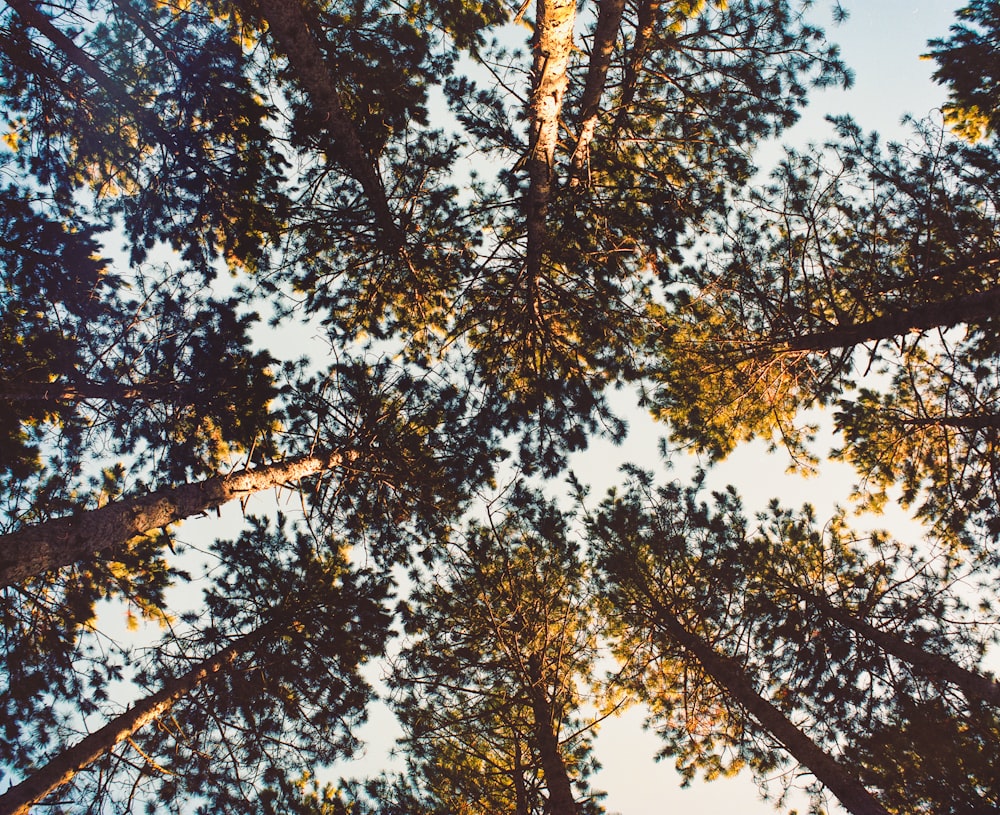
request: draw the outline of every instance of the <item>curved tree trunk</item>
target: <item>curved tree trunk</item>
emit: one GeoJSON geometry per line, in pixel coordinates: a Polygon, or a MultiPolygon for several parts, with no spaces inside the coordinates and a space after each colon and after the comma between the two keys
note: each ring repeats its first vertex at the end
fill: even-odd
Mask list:
{"type": "Polygon", "coordinates": [[[0,536],[0,585],[10,585],[46,571],[103,553],[113,556],[136,537],[245,496],[314,475],[338,466],[343,459],[339,453],[300,457],[205,480],[157,490],[143,495],[122,499],[98,508],[55,519],[0,536]]]}

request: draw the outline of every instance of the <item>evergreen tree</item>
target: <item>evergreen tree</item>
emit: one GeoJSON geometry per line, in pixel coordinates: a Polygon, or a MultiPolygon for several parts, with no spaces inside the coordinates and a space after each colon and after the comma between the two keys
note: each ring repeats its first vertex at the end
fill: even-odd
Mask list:
{"type": "Polygon", "coordinates": [[[350,729],[363,720],[369,690],[356,671],[362,662],[383,652],[389,618],[382,606],[386,581],[348,569],[336,541],[316,542],[305,534],[253,519],[238,540],[217,542],[213,553],[220,565],[214,585],[206,591],[205,607],[187,615],[184,628],[171,629],[164,641],[149,648],[133,681],[141,688],[160,686],[75,744],[17,770],[24,778],[0,798],[1,811],[24,813],[53,794],[68,795],[62,788],[72,784],[71,798],[84,812],[124,793],[127,810],[144,797],[168,805],[194,797],[208,798],[215,809],[241,806],[259,784],[351,752],[356,742],[350,729]],[[97,777],[82,774],[93,765],[101,771],[97,777]]]}
{"type": "Polygon", "coordinates": [[[648,474],[635,472],[626,492],[610,495],[591,522],[591,536],[598,548],[603,583],[619,618],[618,650],[632,667],[633,683],[652,709],[652,719],[688,780],[700,769],[709,777],[748,766],[763,779],[783,762],[777,747],[805,767],[850,810],[887,811],[888,799],[936,801],[933,811],[949,811],[953,801],[987,803],[996,792],[974,766],[992,762],[993,750],[984,736],[997,698],[997,683],[978,666],[994,634],[971,615],[964,599],[968,575],[956,573],[946,556],[940,564],[921,560],[917,553],[876,534],[867,548],[837,517],[820,530],[807,507],[800,515],[772,506],[751,530],[734,493],[715,493],[712,506],[699,501],[698,487],[655,486],[648,474]],[[893,757],[880,762],[872,739],[890,739],[893,732],[906,739],[913,761],[936,762],[957,787],[934,799],[921,779],[898,775],[893,757]],[[970,734],[957,754],[940,756],[932,738],[919,742],[931,711],[956,734],[970,734]],[[861,762],[852,745],[864,745],[861,762]]]}
{"type": "Polygon", "coordinates": [[[397,708],[405,729],[404,741],[414,774],[442,808],[467,812],[558,813],[562,815],[604,811],[587,789],[586,778],[596,767],[590,739],[596,726],[582,710],[598,654],[594,604],[588,588],[586,568],[567,533],[564,516],[541,498],[515,486],[483,524],[475,523],[438,561],[438,568],[429,574],[414,574],[416,585],[403,613],[409,638],[393,678],[397,708]]]}

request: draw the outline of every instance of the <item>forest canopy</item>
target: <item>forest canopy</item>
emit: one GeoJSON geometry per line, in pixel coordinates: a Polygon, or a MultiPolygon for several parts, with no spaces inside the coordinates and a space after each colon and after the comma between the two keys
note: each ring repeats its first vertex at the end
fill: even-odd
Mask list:
{"type": "Polygon", "coordinates": [[[948,102],[888,142],[848,116],[832,117],[824,143],[771,152],[817,92],[853,83],[834,36],[848,9],[804,0],[443,0],[1,0],[0,22],[0,813],[246,813],[250,815],[601,815],[599,726],[636,706],[683,785],[745,772],[778,808],[862,815],[1000,813],[1000,683],[994,676],[1000,555],[1000,1],[970,0],[924,52],[948,102]],[[834,462],[852,469],[855,485],[831,511],[821,478],[811,504],[752,506],[715,475],[718,464],[755,441],[807,474],[834,462]],[[627,463],[602,495],[570,468],[595,442],[621,443],[638,414],[655,421],[660,464],[627,463]],[[356,778],[338,775],[362,749],[359,729],[376,706],[392,710],[400,731],[394,766],[356,778]]]}

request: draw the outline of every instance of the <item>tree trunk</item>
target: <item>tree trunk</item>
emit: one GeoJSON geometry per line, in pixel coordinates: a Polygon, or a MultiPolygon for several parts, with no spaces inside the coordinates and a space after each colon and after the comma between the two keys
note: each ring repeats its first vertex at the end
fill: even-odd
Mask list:
{"type": "Polygon", "coordinates": [[[395,250],[403,245],[403,237],[390,209],[384,186],[372,159],[362,144],[356,128],[341,103],[336,81],[331,75],[303,10],[300,0],[257,0],[257,5],[273,39],[275,50],[285,56],[316,109],[322,111],[326,117],[324,125],[333,137],[337,154],[333,156],[361,186],[372,208],[383,236],[395,250]]]}
{"type": "Polygon", "coordinates": [[[272,623],[242,637],[233,644],[200,663],[183,675],[167,680],[160,690],[141,700],[123,714],[61,753],[21,782],[0,796],[0,815],[29,815],[31,809],[46,796],[73,779],[76,774],[103,756],[168,710],[180,699],[190,693],[211,677],[227,669],[250,646],[281,626],[272,623]]]}
{"type": "Polygon", "coordinates": [[[632,46],[626,58],[626,64],[620,97],[617,104],[618,111],[611,130],[616,133],[624,126],[630,113],[629,108],[637,92],[639,71],[650,45],[655,28],[657,14],[661,5],[659,0],[639,0],[635,35],[632,46]]]}
{"type": "Polygon", "coordinates": [[[570,186],[577,186],[584,182],[588,173],[589,161],[589,148],[594,136],[602,94],[625,8],[625,0],[602,0],[598,13],[587,76],[582,98],[577,142],[571,160],[572,164],[570,186]]]}
{"type": "Polygon", "coordinates": [[[0,399],[16,403],[36,402],[55,403],[72,403],[89,400],[98,400],[106,402],[122,403],[139,400],[150,402],[173,402],[184,396],[187,389],[183,386],[174,383],[164,384],[129,384],[90,382],[72,383],[60,381],[46,383],[10,381],[0,383],[0,399]]]}
{"type": "Polygon", "coordinates": [[[541,271],[546,235],[546,218],[554,184],[554,159],[559,129],[559,119],[568,82],[568,68],[573,42],[573,32],[576,15],[576,0],[537,0],[534,41],[533,91],[529,103],[529,153],[527,159],[529,183],[526,218],[527,242],[527,273],[529,280],[535,280],[541,271]]]}
{"type": "Polygon", "coordinates": [[[304,456],[205,480],[161,489],[142,495],[116,501],[102,507],[55,519],[0,536],[0,586],[15,583],[49,570],[102,553],[112,557],[135,537],[221,505],[231,500],[301,479],[336,467],[342,462],[342,455],[334,454],[304,456]]]}
{"type": "Polygon", "coordinates": [[[654,604],[657,620],[674,640],[696,658],[709,675],[801,764],[810,770],[821,783],[828,788],[853,815],[890,815],[887,811],[848,770],[807,736],[774,705],[755,690],[744,669],[736,660],[719,652],[699,637],[687,630],[673,614],[655,599],[650,598],[654,604]]]}
{"type": "Polygon", "coordinates": [[[962,430],[975,430],[1000,429],[1000,414],[971,414],[963,416],[946,415],[900,418],[900,423],[907,426],[918,427],[944,427],[962,430]]]}
{"type": "Polygon", "coordinates": [[[786,348],[793,351],[821,352],[848,347],[870,341],[889,339],[915,332],[938,328],[947,329],[963,324],[978,323],[997,316],[1000,312],[1000,286],[983,291],[959,296],[951,299],[904,308],[862,323],[837,326],[825,331],[806,334],[788,339],[783,343],[786,348]]]}
{"type": "Polygon", "coordinates": [[[885,651],[910,665],[916,672],[930,679],[943,680],[959,688],[968,699],[978,699],[992,705],[1000,707],[1000,683],[986,676],[964,668],[946,657],[928,652],[896,635],[879,629],[831,602],[828,598],[794,586],[790,588],[796,596],[816,606],[826,615],[844,627],[859,634],[885,651]]]}
{"type": "Polygon", "coordinates": [[[515,734],[514,743],[514,765],[512,773],[512,781],[515,792],[515,811],[514,815],[529,815],[528,798],[524,774],[526,769],[521,751],[521,743],[519,738],[515,734]]]}
{"type": "Polygon", "coordinates": [[[548,795],[547,815],[576,815],[577,809],[571,783],[560,748],[554,713],[550,701],[545,692],[545,686],[540,667],[540,659],[536,653],[528,658],[528,689],[534,723],[534,731],[548,795]]]}

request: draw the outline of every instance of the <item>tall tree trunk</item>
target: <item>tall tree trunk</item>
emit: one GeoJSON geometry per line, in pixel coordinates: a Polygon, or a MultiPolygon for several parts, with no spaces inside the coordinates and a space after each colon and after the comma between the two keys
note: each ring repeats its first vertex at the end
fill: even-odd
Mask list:
{"type": "Polygon", "coordinates": [[[534,732],[548,795],[548,815],[576,815],[577,809],[570,779],[559,744],[555,713],[546,692],[538,654],[532,654],[528,659],[528,691],[530,699],[534,724],[534,732]]]}
{"type": "Polygon", "coordinates": [[[651,43],[656,23],[656,16],[661,4],[659,0],[641,0],[638,4],[635,34],[632,46],[627,55],[622,88],[618,104],[618,112],[612,126],[612,130],[615,134],[625,125],[631,112],[629,108],[637,92],[639,71],[651,43]]]}
{"type": "Polygon", "coordinates": [[[191,389],[176,383],[149,383],[131,384],[92,382],[88,381],[75,383],[60,381],[44,383],[34,382],[6,381],[0,383],[0,399],[16,403],[34,402],[55,403],[73,403],[89,400],[118,403],[135,401],[158,402],[173,402],[190,394],[191,389]]]}
{"type": "Polygon", "coordinates": [[[907,641],[899,636],[882,630],[833,603],[828,598],[789,584],[789,589],[797,596],[820,609],[827,616],[844,627],[859,634],[885,651],[910,665],[915,671],[928,678],[943,680],[959,688],[967,698],[981,700],[995,706],[1000,706],[1000,683],[988,677],[965,668],[943,656],[929,652],[907,641]]]}
{"type": "Polygon", "coordinates": [[[72,780],[74,776],[170,709],[174,704],[213,676],[228,669],[249,647],[281,627],[280,623],[272,623],[246,635],[202,662],[181,676],[167,680],[160,690],[141,700],[128,710],[101,728],[65,750],[21,782],[0,796],[0,815],[29,815],[31,809],[47,795],[72,780]]]}
{"type": "Polygon", "coordinates": [[[10,585],[46,571],[103,553],[112,556],[126,546],[135,537],[216,507],[231,500],[301,479],[339,466],[342,460],[340,453],[309,455],[191,483],[161,489],[145,494],[113,502],[102,507],[55,519],[0,536],[0,585],[10,585]]]}
{"type": "Polygon", "coordinates": [[[667,634],[692,655],[719,686],[723,689],[788,751],[800,764],[809,769],[822,784],[828,788],[853,815],[890,815],[887,811],[848,770],[801,731],[774,705],[755,690],[744,669],[736,660],[717,651],[714,647],[686,628],[674,614],[654,598],[650,597],[657,620],[667,634]]]}
{"type": "Polygon", "coordinates": [[[963,324],[974,324],[996,317],[1000,310],[1000,285],[983,291],[959,296],[951,299],[904,308],[861,323],[836,326],[824,331],[805,334],[787,339],[783,344],[788,350],[816,352],[827,351],[852,346],[869,341],[895,338],[914,332],[938,328],[946,329],[963,324]]]}
{"type": "MultiPolygon", "coordinates": [[[[314,106],[327,117],[324,123],[333,137],[336,149],[335,158],[361,186],[375,215],[376,221],[386,241],[395,249],[401,248],[404,238],[392,214],[382,180],[372,159],[364,148],[356,128],[341,103],[336,80],[330,73],[299,0],[257,0],[256,4],[268,27],[274,41],[275,49],[286,57],[314,106]]],[[[244,0],[243,6],[250,5],[244,0]]]]}
{"type": "Polygon", "coordinates": [[[527,240],[526,271],[530,282],[540,275],[547,233],[546,222],[548,209],[554,187],[554,158],[558,139],[559,119],[568,82],[568,68],[573,42],[573,32],[576,16],[576,0],[537,0],[534,40],[533,89],[529,103],[529,153],[527,159],[529,183],[526,218],[527,240]]]}
{"type": "Polygon", "coordinates": [[[594,137],[602,94],[625,8],[625,0],[601,0],[595,27],[589,67],[581,102],[577,142],[572,155],[570,186],[577,186],[584,182],[588,174],[590,145],[594,137]]]}

